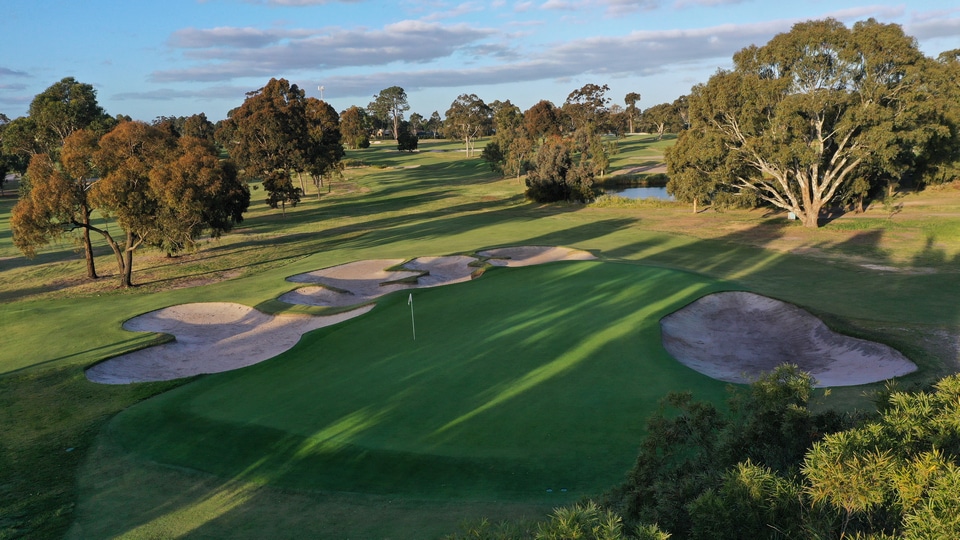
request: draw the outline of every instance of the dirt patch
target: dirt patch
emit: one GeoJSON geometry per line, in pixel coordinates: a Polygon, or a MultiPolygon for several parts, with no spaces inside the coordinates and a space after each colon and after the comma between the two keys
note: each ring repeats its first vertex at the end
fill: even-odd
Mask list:
{"type": "Polygon", "coordinates": [[[706,296],[661,319],[662,338],[665,349],[677,360],[701,373],[720,380],[736,383],[748,383],[783,363],[796,364],[816,378],[818,387],[851,386],[881,381],[913,372],[918,367],[898,351],[888,346],[835,333],[816,317],[796,306],[749,292],[724,292],[706,296]]]}

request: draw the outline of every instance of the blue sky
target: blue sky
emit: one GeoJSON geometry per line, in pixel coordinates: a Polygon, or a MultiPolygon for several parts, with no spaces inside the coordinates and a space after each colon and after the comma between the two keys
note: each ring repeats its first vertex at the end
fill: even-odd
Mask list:
{"type": "Polygon", "coordinates": [[[242,103],[245,93],[262,87],[271,77],[284,77],[318,98],[321,84],[324,98],[340,111],[352,105],[366,106],[380,89],[396,85],[406,89],[412,111],[428,117],[434,110],[442,114],[460,93],[474,93],[487,102],[508,99],[525,110],[543,98],[561,105],[570,92],[588,83],[609,85],[612,102],[621,104],[629,91],[642,94],[641,109],[677,98],[721,68],[730,67],[732,53],[749,44],[762,44],[797,21],[833,17],[849,24],[869,18],[902,25],[929,57],[960,46],[960,6],[952,0],[902,2],[831,0],[553,0],[470,2],[424,0],[3,0],[0,40],[0,111],[11,118],[24,115],[34,95],[68,75],[97,88],[98,100],[110,115],[123,114],[147,121],[162,115],[189,115],[203,111],[214,122],[242,103]]]}

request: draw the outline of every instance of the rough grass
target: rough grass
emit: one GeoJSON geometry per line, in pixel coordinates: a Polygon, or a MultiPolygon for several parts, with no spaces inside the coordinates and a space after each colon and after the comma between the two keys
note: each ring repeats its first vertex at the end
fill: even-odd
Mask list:
{"type": "MultiPolygon", "coordinates": [[[[335,537],[385,537],[396,531],[428,531],[427,538],[452,530],[441,516],[450,511],[451,519],[517,516],[542,507],[544,503],[439,502],[277,488],[161,466],[136,453],[127,455],[110,442],[93,443],[106,419],[167,386],[106,387],[85,382],[80,369],[108,356],[141,346],[153,338],[124,332],[118,326],[125,319],[153,309],[189,301],[235,301],[273,311],[287,309],[273,298],[296,287],[284,277],[358,259],[453,254],[502,245],[553,244],[592,250],[606,260],[686,270],[795,303],[825,317],[832,326],[898,346],[922,367],[902,384],[923,384],[957,369],[960,312],[951,292],[960,289],[960,190],[942,189],[903,194],[893,212],[878,203],[861,215],[841,215],[819,230],[807,230],[766,210],[691,213],[689,207],[636,208],[571,205],[541,206],[525,202],[517,179],[495,179],[484,162],[464,159],[458,142],[444,141],[432,153],[423,141],[419,154],[400,154],[383,145],[349,155],[373,166],[351,169],[326,192],[307,194],[302,204],[283,215],[263,205],[263,190],[253,191],[254,203],[243,224],[219,241],[204,241],[197,252],[171,259],[150,250],[135,254],[134,291],[116,290],[112,255],[98,242],[98,265],[103,279],[91,283],[83,278],[83,262],[70,240],[49,248],[30,261],[17,256],[7,224],[14,197],[0,198],[0,322],[4,340],[0,352],[0,421],[5,432],[0,444],[0,537],[55,537],[79,519],[74,504],[82,492],[84,505],[78,522],[91,527],[102,517],[105,530],[128,531],[131,537],[203,535],[294,537],[298,531],[332,531],[335,537]],[[114,515],[97,504],[104,489],[127,490],[130,511],[114,515]],[[85,464],[81,493],[72,481],[81,463],[85,464]],[[155,490],[129,491],[130,486],[153,486],[155,490]],[[122,470],[129,480],[113,475],[122,470]]],[[[621,170],[654,158],[669,141],[653,144],[649,137],[628,137],[612,168],[621,170]]],[[[875,387],[835,390],[823,406],[862,407],[871,405],[865,394],[875,387]]],[[[77,537],[98,537],[97,529],[73,530],[77,537]]]]}

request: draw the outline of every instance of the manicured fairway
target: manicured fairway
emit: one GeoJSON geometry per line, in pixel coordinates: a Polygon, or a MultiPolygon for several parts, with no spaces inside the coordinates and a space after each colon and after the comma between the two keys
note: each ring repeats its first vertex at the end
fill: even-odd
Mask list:
{"type": "Polygon", "coordinates": [[[299,488],[449,499],[569,500],[598,493],[618,483],[635,458],[645,419],[667,391],[690,389],[700,398],[720,400],[725,386],[678,364],[667,355],[660,344],[658,318],[702,295],[726,287],[694,274],[628,264],[579,262],[513,269],[496,269],[471,282],[413,292],[417,336],[413,341],[407,292],[396,293],[380,302],[374,312],[341,325],[309,334],[290,352],[254,367],[204,378],[124,411],[113,421],[110,432],[116,441],[141,458],[207,471],[231,479],[299,488]]]}

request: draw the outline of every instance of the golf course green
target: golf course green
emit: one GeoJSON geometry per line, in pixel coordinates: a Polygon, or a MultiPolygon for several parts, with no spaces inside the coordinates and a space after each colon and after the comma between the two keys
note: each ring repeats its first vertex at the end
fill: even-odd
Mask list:
{"type": "Polygon", "coordinates": [[[249,368],[207,377],[126,410],[111,423],[110,434],[121,446],[145,459],[231,478],[292,488],[391,494],[439,499],[502,499],[570,501],[602,491],[618,482],[633,461],[646,419],[665,393],[683,387],[711,399],[721,399],[725,385],[685,367],[668,356],[660,342],[659,318],[704,294],[723,289],[721,284],[690,273],[626,264],[595,262],[569,262],[522,268],[494,269],[472,282],[413,291],[417,333],[414,341],[406,292],[385,297],[370,314],[308,334],[289,352],[249,368]]]}
{"type": "MultiPolygon", "coordinates": [[[[344,178],[283,213],[267,207],[259,190],[241,228],[176,259],[154,250],[137,254],[133,290],[116,289],[113,254],[101,243],[95,243],[100,281],[83,280],[83,261],[67,240],[28,261],[13,246],[8,225],[15,197],[0,199],[0,319],[5,334],[0,356],[1,501],[0,537],[77,538],[442,538],[464,522],[543,519],[555,506],[602,494],[620,483],[636,458],[648,418],[668,391],[691,391],[696,398],[722,405],[727,387],[670,359],[660,343],[659,318],[707,294],[722,290],[746,290],[790,302],[820,316],[833,330],[893,345],[921,367],[899,381],[905,386],[926,384],[957,370],[957,312],[953,291],[960,285],[960,192],[954,189],[905,194],[903,210],[893,216],[878,204],[861,216],[847,216],[810,231],[762,209],[692,213],[686,204],[647,201],[541,205],[524,200],[522,181],[494,176],[482,161],[464,158],[457,142],[440,140],[409,156],[384,145],[349,152],[362,165],[346,169],[344,178]],[[359,260],[464,254],[505,246],[565,246],[593,252],[600,260],[514,268],[490,268],[473,281],[412,291],[417,333],[413,340],[407,290],[381,297],[370,314],[306,334],[293,349],[255,366],[178,381],[106,386],[86,380],[83,370],[102,360],[158,343],[158,335],[123,331],[123,321],[166,307],[197,302],[234,302],[271,314],[326,314],[331,308],[285,304],[275,299],[297,287],[288,277],[359,260]]],[[[658,159],[668,142],[638,135],[622,141],[611,170],[628,170],[658,159]]],[[[844,410],[868,407],[878,384],[819,392],[816,405],[844,410]]]]}

